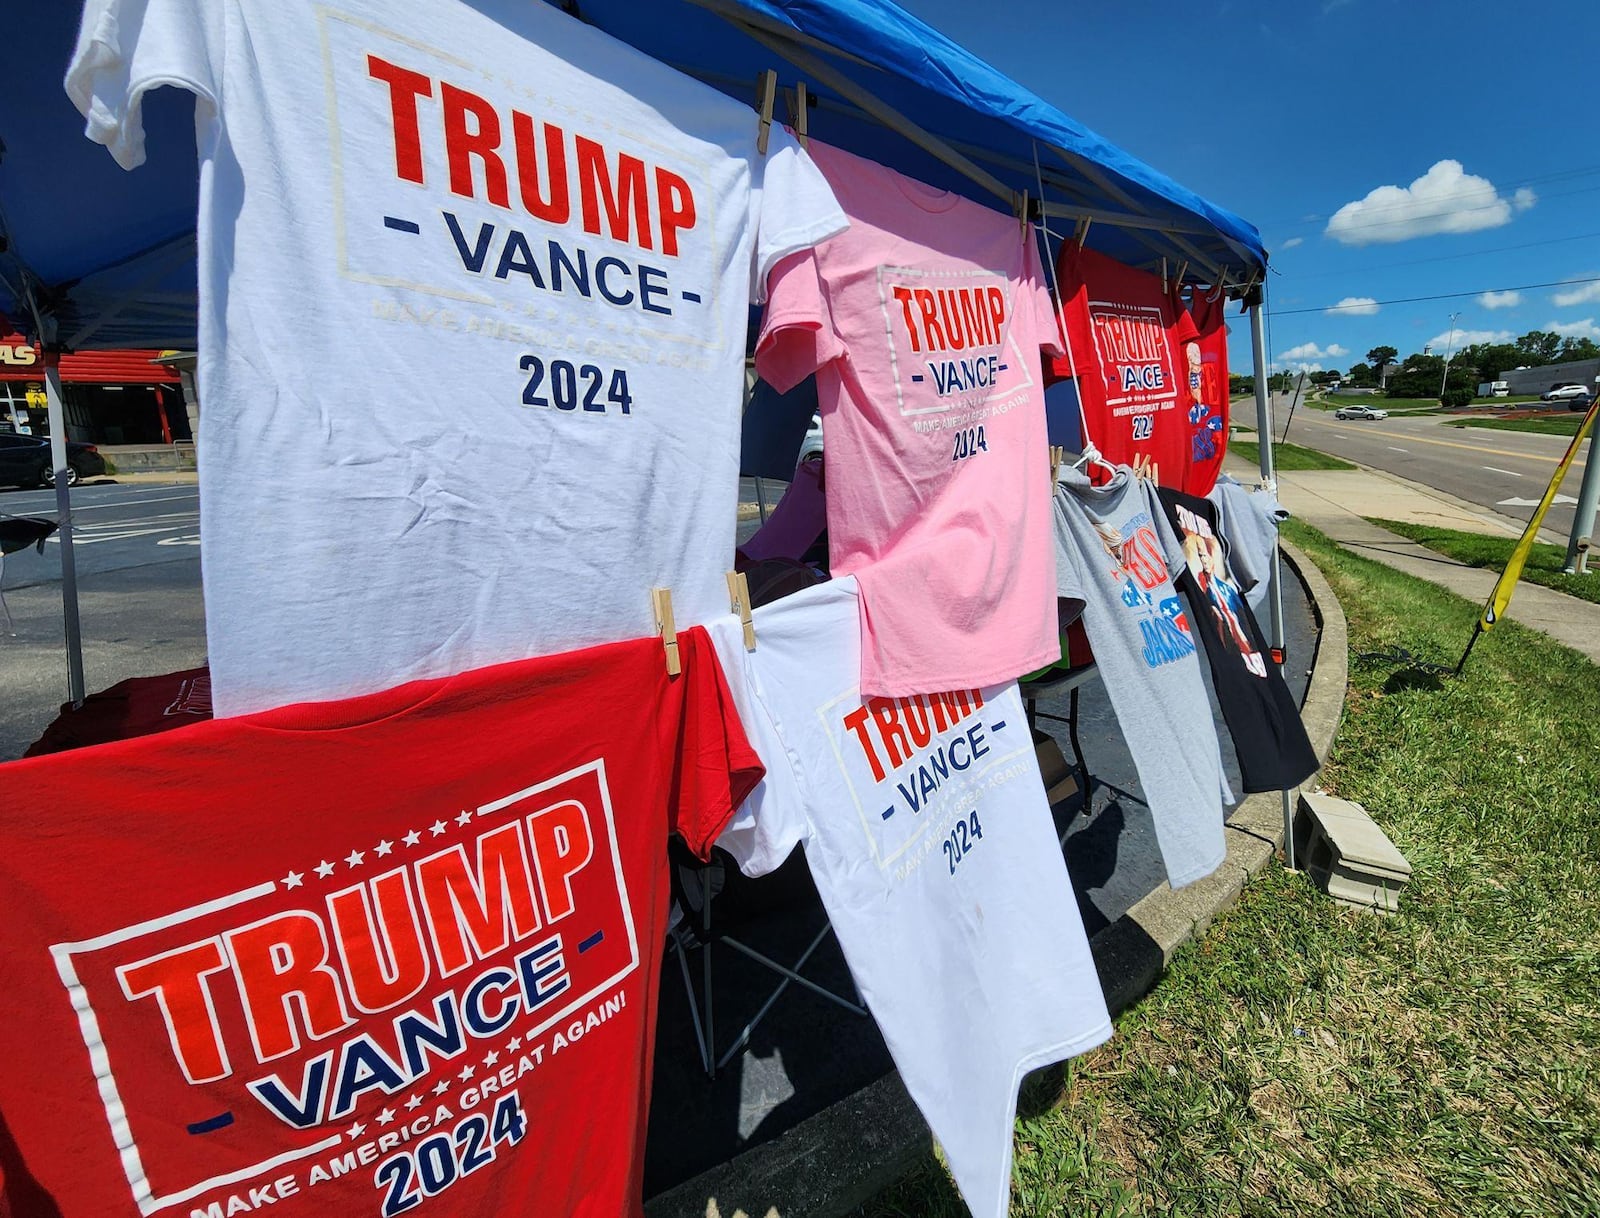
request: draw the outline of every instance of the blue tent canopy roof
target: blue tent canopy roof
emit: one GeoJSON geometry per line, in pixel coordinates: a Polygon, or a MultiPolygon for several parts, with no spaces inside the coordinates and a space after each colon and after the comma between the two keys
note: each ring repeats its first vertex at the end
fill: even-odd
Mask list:
{"type": "MultiPolygon", "coordinates": [[[[1189,280],[1209,283],[1220,270],[1235,284],[1261,271],[1267,259],[1256,230],[1116,148],[888,0],[527,0],[552,3],[729,94],[754,103],[758,73],[775,68],[785,89],[803,80],[815,100],[807,125],[821,139],[998,208],[1009,206],[996,190],[1037,199],[1043,181],[1045,213],[1055,234],[1071,233],[1074,216],[1094,216],[1086,243],[1131,265],[1189,264],[1189,280]],[[918,144],[890,117],[896,113],[933,138],[918,144]],[[975,167],[986,186],[951,162],[975,167]]],[[[28,333],[35,327],[20,293],[24,280],[71,347],[195,345],[194,230],[197,184],[192,98],[168,89],[151,96],[145,107],[148,162],[129,175],[82,135],[83,123],[60,84],[75,39],[78,5],[23,5],[9,33],[28,53],[0,79],[0,237],[0,313],[28,333]]]]}

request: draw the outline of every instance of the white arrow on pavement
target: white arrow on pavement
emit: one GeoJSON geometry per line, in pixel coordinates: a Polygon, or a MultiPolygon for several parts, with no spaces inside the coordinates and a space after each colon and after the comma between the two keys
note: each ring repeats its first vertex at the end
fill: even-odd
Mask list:
{"type": "MultiPolygon", "coordinates": [[[[1499,501],[1497,506],[1528,507],[1535,507],[1541,501],[1517,497],[1499,501]]],[[[1557,493],[1552,502],[1554,506],[1563,504],[1576,505],[1578,500],[1572,497],[1557,493]]]]}

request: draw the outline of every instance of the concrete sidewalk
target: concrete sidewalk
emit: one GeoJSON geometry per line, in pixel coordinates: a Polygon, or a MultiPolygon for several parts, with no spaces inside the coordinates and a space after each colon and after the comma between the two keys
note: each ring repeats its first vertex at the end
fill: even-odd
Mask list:
{"type": "MultiPolygon", "coordinates": [[[[1365,516],[1512,538],[1520,536],[1525,524],[1427,487],[1378,470],[1362,468],[1352,471],[1279,471],[1278,498],[1291,514],[1352,551],[1454,591],[1480,607],[1487,601],[1500,572],[1474,568],[1368,522],[1365,516]]],[[[1600,664],[1600,606],[1524,581],[1518,584],[1506,617],[1542,631],[1600,664]]],[[[1243,483],[1259,477],[1252,465],[1229,457],[1226,469],[1243,483]]],[[[1566,538],[1541,529],[1539,540],[1564,546],[1566,538]]]]}

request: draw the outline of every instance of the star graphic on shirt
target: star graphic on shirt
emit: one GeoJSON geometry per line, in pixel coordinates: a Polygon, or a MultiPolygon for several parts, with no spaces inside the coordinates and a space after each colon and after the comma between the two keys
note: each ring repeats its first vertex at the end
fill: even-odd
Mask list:
{"type": "Polygon", "coordinates": [[[322,878],[328,878],[333,875],[335,868],[334,864],[326,860],[322,860],[315,869],[317,875],[322,878]]]}
{"type": "Polygon", "coordinates": [[[475,1068],[470,1065],[466,1065],[462,1069],[457,1076],[460,1081],[468,1081],[475,1075],[475,1068]]]}
{"type": "Polygon", "coordinates": [[[468,810],[464,810],[455,818],[456,824],[464,826],[470,823],[473,817],[473,813],[468,810]]]}
{"type": "Polygon", "coordinates": [[[514,1036],[506,1045],[506,1052],[511,1053],[517,1052],[520,1048],[523,1042],[521,1036],[514,1036]]]}
{"type": "Polygon", "coordinates": [[[404,1106],[408,1111],[414,1110],[422,1104],[424,1099],[419,1095],[413,1095],[408,1100],[404,1106]]]}
{"type": "Polygon", "coordinates": [[[346,1132],[347,1136],[352,1140],[359,1138],[365,1131],[366,1125],[360,1122],[355,1122],[346,1132]]]}
{"type": "Polygon", "coordinates": [[[441,819],[435,822],[430,826],[432,835],[437,836],[443,835],[446,831],[448,826],[445,821],[441,819]]]}
{"type": "Polygon", "coordinates": [[[411,830],[402,839],[407,847],[416,846],[420,840],[420,835],[419,831],[411,830]]]}
{"type": "Polygon", "coordinates": [[[346,856],[345,860],[352,869],[361,865],[364,860],[364,852],[358,851],[353,849],[350,855],[346,856]]]}
{"type": "Polygon", "coordinates": [[[385,1108],[377,1116],[377,1123],[381,1125],[387,1125],[393,1122],[395,1118],[394,1110],[389,1108],[385,1108]]]}
{"type": "Polygon", "coordinates": [[[485,1068],[491,1067],[498,1062],[500,1055],[498,1051],[490,1050],[483,1059],[483,1064],[485,1068]]]}
{"type": "Polygon", "coordinates": [[[449,1090],[449,1083],[445,1080],[441,1080],[433,1089],[433,1094],[438,1095],[443,1095],[449,1090]]]}
{"type": "Polygon", "coordinates": [[[284,877],[283,882],[286,889],[296,888],[302,886],[303,874],[292,870],[284,877]]]}
{"type": "Polygon", "coordinates": [[[378,856],[385,856],[391,853],[393,848],[393,843],[388,840],[381,840],[374,848],[374,853],[378,856]]]}

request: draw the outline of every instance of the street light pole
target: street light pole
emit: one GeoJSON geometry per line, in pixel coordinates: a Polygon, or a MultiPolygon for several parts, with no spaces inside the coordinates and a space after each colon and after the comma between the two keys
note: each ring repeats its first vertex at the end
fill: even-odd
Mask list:
{"type": "Polygon", "coordinates": [[[1454,328],[1461,313],[1457,312],[1450,315],[1451,327],[1447,347],[1447,353],[1444,366],[1439,393],[1440,398],[1443,398],[1448,375],[1448,371],[1453,352],[1454,328]]]}

